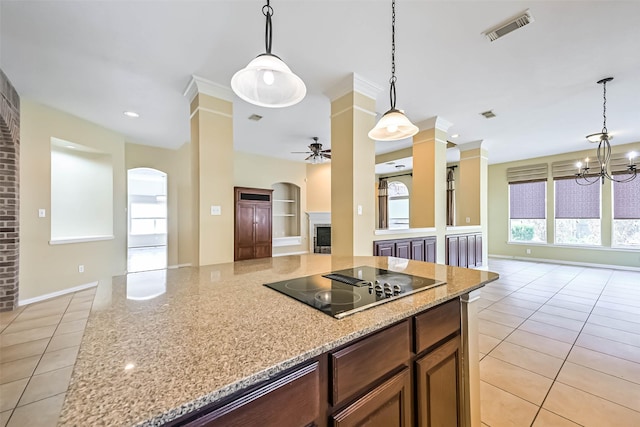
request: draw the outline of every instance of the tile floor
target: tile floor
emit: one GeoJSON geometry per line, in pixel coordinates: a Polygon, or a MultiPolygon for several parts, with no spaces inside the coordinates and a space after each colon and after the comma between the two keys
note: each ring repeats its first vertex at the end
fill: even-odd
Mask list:
{"type": "MultiPolygon", "coordinates": [[[[483,426],[590,426],[605,427],[640,426],[640,272],[632,272],[505,260],[491,258],[489,269],[501,273],[500,280],[484,287],[479,304],[481,396],[483,426]]],[[[94,288],[0,314],[0,426],[56,426],[95,291],[94,288]]]]}
{"type": "Polygon", "coordinates": [[[128,261],[127,270],[129,273],[161,269],[167,269],[167,246],[149,246],[151,247],[128,248],[128,261]]]}

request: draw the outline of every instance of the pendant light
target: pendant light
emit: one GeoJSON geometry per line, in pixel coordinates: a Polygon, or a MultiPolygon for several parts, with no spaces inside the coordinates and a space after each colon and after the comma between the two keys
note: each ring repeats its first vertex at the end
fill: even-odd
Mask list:
{"type": "Polygon", "coordinates": [[[302,100],[306,94],[306,88],[302,79],[293,73],[287,65],[278,57],[271,53],[272,41],[272,21],[273,9],[270,5],[270,1],[263,6],[262,11],[266,18],[265,41],[266,52],[256,57],[243,69],[235,73],[231,81],[231,86],[234,92],[242,99],[252,104],[263,107],[276,108],[286,107],[296,104],[302,100]]]}
{"type": "Polygon", "coordinates": [[[390,109],[380,119],[374,128],[368,134],[369,138],[379,141],[395,141],[410,137],[416,134],[419,130],[404,114],[402,110],[396,109],[396,90],[395,85],[397,79],[395,75],[395,0],[392,0],[392,65],[391,70],[393,72],[389,81],[390,85],[390,109]]]}

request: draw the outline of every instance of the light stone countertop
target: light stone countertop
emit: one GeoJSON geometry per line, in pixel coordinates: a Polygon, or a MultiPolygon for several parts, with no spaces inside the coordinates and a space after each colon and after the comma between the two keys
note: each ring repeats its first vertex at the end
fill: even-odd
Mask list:
{"type": "Polygon", "coordinates": [[[340,257],[328,255],[301,255],[130,274],[100,281],[58,425],[118,425],[159,425],[277,374],[304,361],[433,306],[476,289],[498,278],[495,273],[385,257],[340,257]],[[344,269],[359,265],[367,265],[447,281],[446,285],[419,292],[337,320],[332,317],[263,285],[275,281],[344,269]]]}

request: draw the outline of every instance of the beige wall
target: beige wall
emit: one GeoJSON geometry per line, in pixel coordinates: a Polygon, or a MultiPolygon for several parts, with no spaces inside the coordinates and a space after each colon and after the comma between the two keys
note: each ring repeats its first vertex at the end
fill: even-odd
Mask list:
{"type": "Polygon", "coordinates": [[[305,213],[307,209],[307,183],[305,182],[307,169],[307,164],[300,162],[295,162],[236,151],[234,155],[234,186],[254,188],[273,189],[273,184],[281,182],[294,184],[300,187],[300,203],[298,215],[302,240],[300,245],[273,247],[273,255],[303,252],[308,252],[308,223],[305,213]]]}
{"type": "MultiPolygon", "coordinates": [[[[180,188],[187,190],[188,185],[180,181],[188,178],[184,171],[189,169],[189,160],[187,156],[179,156],[180,151],[129,143],[125,147],[125,170],[143,167],[157,169],[167,174],[167,227],[168,237],[167,246],[168,266],[175,266],[181,263],[179,259],[179,248],[188,246],[185,241],[181,246],[180,239],[189,240],[190,234],[182,234],[179,224],[180,218],[190,218],[190,203],[183,203],[188,194],[180,196],[180,188]],[[179,196],[183,202],[179,203],[179,196]]],[[[190,263],[190,260],[183,263],[190,263]]]]}
{"type": "Polygon", "coordinates": [[[20,301],[93,282],[105,277],[122,274],[126,268],[126,203],[124,158],[125,152],[125,142],[121,135],[66,113],[23,99],[21,103],[20,216],[20,301]],[[110,240],[56,245],[49,244],[51,234],[50,219],[51,197],[51,154],[50,141],[52,137],[81,144],[111,155],[113,163],[113,223],[114,239],[110,240]],[[38,218],[38,209],[46,209],[46,218],[38,218]],[[78,273],[78,264],[84,265],[85,273],[78,273]]]}
{"type": "Polygon", "coordinates": [[[306,164],[307,198],[307,212],[331,212],[331,162],[324,164],[306,164]]]}
{"type": "MultiPolygon", "coordinates": [[[[509,235],[509,228],[508,185],[506,177],[506,170],[510,167],[541,163],[548,163],[551,170],[551,162],[565,160],[577,160],[594,156],[595,147],[591,146],[590,150],[536,158],[521,161],[489,165],[488,216],[488,238],[489,254],[515,257],[559,261],[628,266],[640,268],[640,251],[615,249],[610,248],[611,238],[612,205],[611,182],[607,180],[602,190],[602,237],[603,247],[593,247],[589,248],[553,246],[554,237],[553,233],[554,219],[553,181],[550,174],[547,183],[547,233],[548,239],[546,245],[518,243],[508,243],[509,235]],[[526,254],[526,249],[530,249],[532,254],[526,254]]],[[[640,151],[640,143],[612,146],[613,153],[625,153],[631,151],[640,151]]]]}

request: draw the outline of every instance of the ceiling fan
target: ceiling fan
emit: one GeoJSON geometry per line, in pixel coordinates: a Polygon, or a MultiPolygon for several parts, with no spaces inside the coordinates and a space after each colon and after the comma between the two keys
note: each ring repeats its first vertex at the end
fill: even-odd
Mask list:
{"type": "Polygon", "coordinates": [[[319,137],[313,137],[314,142],[309,145],[308,147],[310,151],[300,152],[291,152],[298,154],[308,154],[310,155],[304,160],[313,163],[320,163],[325,161],[325,159],[331,159],[331,149],[322,150],[322,144],[318,142],[319,137]]]}

